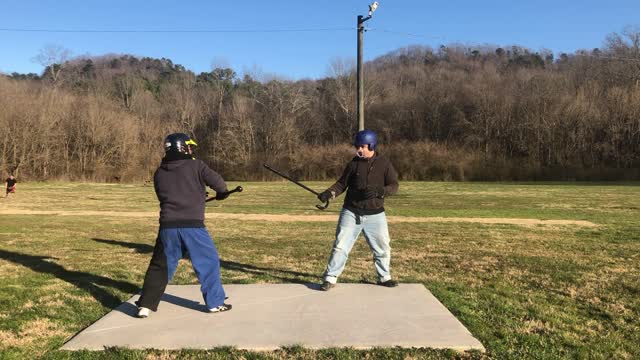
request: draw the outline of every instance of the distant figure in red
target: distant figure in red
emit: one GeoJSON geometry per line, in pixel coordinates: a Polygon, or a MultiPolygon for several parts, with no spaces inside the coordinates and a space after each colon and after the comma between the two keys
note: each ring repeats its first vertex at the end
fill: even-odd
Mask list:
{"type": "Polygon", "coordinates": [[[12,174],[11,176],[10,174],[9,178],[6,179],[6,192],[5,197],[8,197],[9,193],[15,193],[15,188],[17,181],[12,174]]]}

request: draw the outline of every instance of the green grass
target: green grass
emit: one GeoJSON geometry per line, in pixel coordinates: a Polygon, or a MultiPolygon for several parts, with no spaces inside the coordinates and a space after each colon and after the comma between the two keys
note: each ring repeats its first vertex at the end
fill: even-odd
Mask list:
{"type": "MultiPolygon", "coordinates": [[[[392,249],[392,272],[400,281],[423,283],[487,348],[486,354],[417,349],[329,349],[318,351],[295,347],[267,353],[256,353],[227,348],[206,351],[136,351],[112,348],[103,352],[64,352],[57,350],[64,342],[139,290],[157,231],[156,218],[36,215],[10,215],[13,210],[122,211],[158,212],[152,187],[74,183],[20,183],[16,196],[0,200],[0,270],[0,358],[16,359],[33,358],[218,358],[265,359],[300,358],[352,359],[359,358],[435,359],[464,358],[640,358],[640,187],[636,184],[606,184],[436,183],[402,182],[400,194],[387,200],[388,215],[420,217],[528,218],[592,221],[597,227],[432,222],[424,223],[391,223],[392,249]]],[[[336,222],[307,222],[302,217],[300,222],[274,222],[231,220],[206,222],[221,254],[223,283],[277,283],[317,282],[327,262],[336,222]]],[[[209,203],[207,212],[283,214],[317,214],[315,197],[291,183],[241,183],[246,190],[222,202],[209,203]]],[[[363,241],[356,243],[341,282],[376,281],[370,253],[363,241]]],[[[198,283],[189,265],[180,264],[173,283],[192,284],[198,283]]],[[[337,215],[342,198],[325,212],[337,215]]],[[[321,191],[328,183],[312,183],[308,185],[321,191]]]]}

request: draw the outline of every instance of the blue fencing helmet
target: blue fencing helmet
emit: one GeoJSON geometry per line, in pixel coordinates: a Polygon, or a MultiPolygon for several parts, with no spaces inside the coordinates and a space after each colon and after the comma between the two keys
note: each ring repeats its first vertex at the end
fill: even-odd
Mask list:
{"type": "Polygon", "coordinates": [[[355,146],[359,146],[367,144],[370,150],[375,150],[377,143],[377,136],[372,130],[366,129],[357,133],[355,137],[353,145],[355,146]]]}

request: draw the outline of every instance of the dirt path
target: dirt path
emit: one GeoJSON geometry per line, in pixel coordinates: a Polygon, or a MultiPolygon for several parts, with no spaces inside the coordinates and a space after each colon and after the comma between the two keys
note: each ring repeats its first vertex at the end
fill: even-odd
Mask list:
{"type": "MultiPolygon", "coordinates": [[[[428,223],[432,222],[439,223],[447,222],[468,223],[497,224],[508,224],[528,226],[541,225],[568,225],[586,227],[596,227],[596,224],[588,221],[578,220],[545,220],[525,218],[476,218],[454,217],[415,217],[389,216],[387,220],[391,223],[428,223]]],[[[260,214],[218,213],[206,213],[206,219],[223,219],[257,221],[292,222],[333,222],[337,221],[337,215],[306,215],[260,214]]],[[[105,211],[51,211],[29,210],[8,210],[4,209],[0,211],[0,215],[47,215],[70,216],[92,216],[115,217],[144,218],[156,218],[159,212],[127,212],[105,211]]]]}

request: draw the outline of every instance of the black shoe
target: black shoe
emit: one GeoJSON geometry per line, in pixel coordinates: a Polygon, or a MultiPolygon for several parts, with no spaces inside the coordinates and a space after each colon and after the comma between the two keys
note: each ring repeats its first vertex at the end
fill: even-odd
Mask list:
{"type": "Polygon", "coordinates": [[[333,284],[327,281],[324,281],[320,288],[320,290],[325,291],[327,291],[336,286],[333,284]]]}
{"type": "Polygon", "coordinates": [[[378,285],[391,288],[393,287],[397,287],[398,286],[398,282],[390,279],[391,280],[383,281],[385,282],[378,281],[377,284],[378,285]]]}
{"type": "Polygon", "coordinates": [[[208,309],[208,312],[212,313],[216,313],[221,312],[228,311],[232,309],[232,305],[228,304],[224,304],[220,305],[211,309],[208,309]]]}

